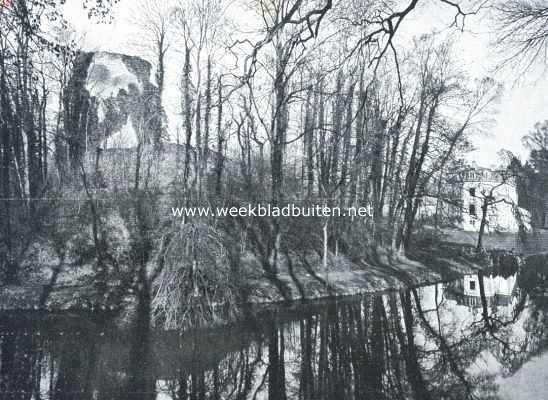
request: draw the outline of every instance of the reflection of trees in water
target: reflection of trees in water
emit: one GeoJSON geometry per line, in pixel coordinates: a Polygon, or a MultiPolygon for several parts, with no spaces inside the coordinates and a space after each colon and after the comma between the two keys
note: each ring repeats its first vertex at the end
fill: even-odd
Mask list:
{"type": "MultiPolygon", "coordinates": [[[[154,399],[158,391],[175,400],[299,399],[306,400],[337,399],[495,399],[497,390],[493,375],[479,373],[471,368],[481,353],[488,350],[507,373],[513,373],[532,356],[546,349],[548,342],[546,323],[548,301],[545,296],[548,280],[544,260],[532,260],[518,278],[519,293],[511,312],[501,312],[494,303],[486,301],[481,273],[479,277],[481,299],[477,313],[469,313],[464,330],[458,329],[449,315],[454,304],[436,286],[435,301],[426,306],[421,289],[333,302],[290,316],[275,313],[259,323],[257,332],[224,329],[207,333],[197,331],[183,334],[169,333],[154,334],[145,328],[103,337],[95,330],[76,328],[62,336],[56,331],[41,335],[29,335],[30,327],[15,327],[13,335],[2,334],[1,346],[0,385],[6,399],[154,399]],[[526,336],[517,335],[513,325],[524,322],[526,336]],[[49,392],[50,396],[39,392],[40,388],[49,392]]],[[[149,325],[147,313],[143,311],[143,319],[135,322],[149,325]]],[[[34,326],[44,332],[48,329],[34,326]]]]}
{"type": "Polygon", "coordinates": [[[186,369],[181,370],[179,378],[168,383],[168,392],[174,400],[235,399],[243,399],[252,398],[253,392],[253,384],[260,381],[260,390],[265,389],[267,376],[266,372],[259,374],[260,367],[265,365],[261,349],[254,346],[250,346],[241,349],[237,352],[229,354],[218,364],[209,369],[194,368],[194,365],[182,366],[186,369]]]}
{"type": "Polygon", "coordinates": [[[67,338],[59,350],[60,355],[58,359],[58,371],[53,384],[54,391],[52,397],[56,400],[82,399],[83,400],[92,399],[92,380],[96,371],[96,361],[97,363],[95,343],[86,339],[82,340],[75,336],[67,338]]]}
{"type": "Polygon", "coordinates": [[[98,359],[96,343],[87,334],[86,330],[78,329],[66,331],[56,329],[46,334],[47,328],[45,322],[38,318],[34,321],[25,319],[21,320],[4,318],[5,324],[0,325],[0,351],[1,355],[0,368],[0,399],[50,399],[54,400],[77,399],[92,399],[92,388],[95,383],[98,359]]]}
{"type": "Polygon", "coordinates": [[[151,339],[151,298],[148,282],[144,275],[144,267],[141,271],[141,286],[138,293],[138,299],[135,318],[132,329],[133,334],[130,337],[128,372],[128,381],[126,389],[127,400],[137,399],[144,400],[152,400],[156,397],[155,392],[155,383],[151,369],[152,359],[151,348],[152,344],[151,339]]]}
{"type": "Polygon", "coordinates": [[[524,325],[525,337],[520,341],[517,355],[510,363],[509,369],[512,372],[518,369],[521,365],[532,357],[545,351],[548,347],[548,263],[546,254],[528,258],[522,271],[518,276],[518,285],[527,298],[527,318],[524,325]]]}
{"type": "Polygon", "coordinates": [[[36,355],[39,347],[30,336],[17,332],[5,331],[2,335],[1,341],[0,378],[0,391],[4,399],[30,399],[33,393],[30,389],[34,387],[33,382],[39,374],[39,364],[36,359],[36,355]]]}

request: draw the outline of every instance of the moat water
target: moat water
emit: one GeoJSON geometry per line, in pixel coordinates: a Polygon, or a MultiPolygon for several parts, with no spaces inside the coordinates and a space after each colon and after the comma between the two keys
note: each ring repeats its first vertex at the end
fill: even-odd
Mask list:
{"type": "Polygon", "coordinates": [[[498,275],[469,275],[455,281],[393,292],[275,308],[260,318],[227,327],[183,332],[153,330],[146,332],[121,329],[98,318],[75,314],[54,315],[20,314],[0,314],[0,398],[36,400],[57,399],[190,399],[194,400],[261,399],[345,400],[350,399],[547,399],[548,387],[548,267],[545,261],[531,261],[519,271],[498,275]]]}

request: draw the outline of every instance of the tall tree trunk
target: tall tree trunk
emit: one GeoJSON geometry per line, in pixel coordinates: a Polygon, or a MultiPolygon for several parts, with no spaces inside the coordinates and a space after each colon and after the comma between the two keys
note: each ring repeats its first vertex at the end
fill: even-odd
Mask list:
{"type": "Polygon", "coordinates": [[[341,171],[341,188],[340,192],[341,202],[343,206],[347,204],[346,198],[348,182],[349,168],[349,164],[351,145],[352,124],[353,118],[353,105],[354,87],[354,83],[351,83],[348,89],[348,93],[346,99],[346,112],[343,147],[343,155],[341,171]]]}
{"type": "Polygon", "coordinates": [[[195,172],[195,179],[197,179],[197,184],[198,198],[201,199],[202,186],[203,170],[203,146],[202,142],[201,121],[201,110],[202,106],[201,101],[201,94],[199,92],[196,100],[195,117],[195,133],[196,147],[194,155],[195,161],[194,166],[195,172]]]}
{"type": "Polygon", "coordinates": [[[318,143],[318,152],[317,150],[318,157],[317,166],[319,167],[318,182],[319,193],[323,197],[327,196],[327,193],[329,189],[329,166],[326,141],[325,118],[325,107],[324,84],[323,79],[320,79],[317,90],[319,99],[318,103],[318,130],[319,134],[318,143]]]}
{"type": "Polygon", "coordinates": [[[188,181],[190,173],[191,143],[192,136],[191,111],[190,75],[190,55],[191,49],[187,47],[185,50],[185,56],[183,78],[183,95],[184,103],[183,107],[185,130],[186,137],[185,138],[185,158],[184,163],[183,186],[185,192],[185,196],[187,196],[188,185],[188,181]]]}
{"type": "Polygon", "coordinates": [[[223,101],[222,82],[222,78],[223,77],[219,76],[218,81],[218,102],[217,125],[217,135],[216,174],[215,191],[217,196],[221,196],[222,186],[222,176],[224,164],[224,135],[222,127],[223,101]]]}
{"type": "Polygon", "coordinates": [[[159,40],[157,44],[157,63],[156,80],[158,87],[158,95],[160,100],[160,104],[162,104],[163,93],[164,91],[165,69],[165,59],[166,51],[165,36],[165,32],[160,32],[159,40]]]}
{"type": "Polygon", "coordinates": [[[3,52],[0,56],[0,124],[1,146],[0,150],[2,167],[1,170],[2,203],[3,214],[2,219],[4,223],[2,228],[3,232],[2,236],[4,244],[2,251],[0,253],[0,265],[4,270],[6,283],[15,283],[17,276],[17,269],[13,253],[13,245],[11,201],[12,193],[10,179],[10,169],[13,150],[11,138],[12,126],[11,121],[13,120],[7,86],[3,54],[3,52]]]}
{"type": "Polygon", "coordinates": [[[306,160],[306,169],[307,191],[307,198],[309,199],[313,196],[314,180],[314,156],[313,152],[314,138],[314,120],[311,101],[313,86],[309,86],[307,90],[307,96],[305,112],[304,141],[304,156],[306,160]]]}
{"type": "Polygon", "coordinates": [[[203,161],[202,170],[205,175],[204,187],[205,187],[207,191],[208,186],[208,160],[209,156],[210,124],[212,102],[211,85],[211,78],[212,80],[211,71],[211,60],[208,56],[207,69],[207,77],[205,97],[206,97],[205,102],[204,128],[203,149],[203,161]]]}
{"type": "MultiPolygon", "coordinates": [[[[414,157],[410,163],[411,171],[407,187],[406,199],[407,203],[406,204],[404,224],[405,233],[404,238],[404,248],[408,249],[410,245],[414,221],[417,211],[420,199],[417,195],[417,187],[426,156],[429,149],[433,122],[437,109],[439,97],[436,97],[428,112],[425,137],[422,143],[421,150],[417,161],[414,157]]],[[[420,131],[419,136],[416,140],[420,140],[420,131]]]]}
{"type": "Polygon", "coordinates": [[[365,118],[365,114],[364,110],[366,106],[367,98],[367,94],[364,89],[363,74],[363,69],[360,78],[358,107],[357,118],[355,126],[355,133],[356,139],[351,172],[349,194],[349,206],[356,204],[357,196],[357,189],[358,179],[363,161],[362,150],[365,138],[363,137],[365,132],[364,128],[365,118]]]}
{"type": "Polygon", "coordinates": [[[340,145],[341,138],[343,137],[343,131],[342,126],[344,101],[342,92],[342,88],[344,85],[344,80],[340,72],[337,79],[333,108],[333,129],[331,137],[331,153],[329,170],[330,174],[330,193],[337,187],[338,181],[338,177],[340,145]]]}
{"type": "MultiPolygon", "coordinates": [[[[278,59],[276,67],[276,75],[274,81],[275,105],[273,111],[274,131],[272,136],[271,161],[271,165],[272,185],[271,190],[272,204],[278,205],[282,198],[283,172],[284,152],[286,133],[286,114],[287,110],[286,95],[286,80],[283,59],[278,59]]],[[[279,58],[282,56],[278,55],[279,58]]]]}
{"type": "Polygon", "coordinates": [[[476,247],[476,251],[478,254],[482,251],[483,247],[483,238],[485,233],[485,229],[487,225],[487,216],[489,205],[489,201],[487,197],[486,196],[483,200],[481,208],[482,213],[480,225],[476,247]]]}

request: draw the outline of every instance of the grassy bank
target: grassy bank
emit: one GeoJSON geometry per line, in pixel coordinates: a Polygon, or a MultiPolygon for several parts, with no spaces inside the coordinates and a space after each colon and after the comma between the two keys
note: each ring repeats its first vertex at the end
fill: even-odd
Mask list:
{"type": "MultiPolygon", "coordinates": [[[[261,269],[256,267],[257,260],[250,256],[242,259],[242,272],[247,290],[247,303],[256,304],[293,300],[314,299],[335,296],[343,296],[384,291],[430,283],[455,279],[465,274],[474,273],[491,265],[489,257],[477,258],[468,246],[456,244],[425,243],[406,256],[399,254],[391,254],[383,249],[378,249],[375,255],[365,259],[351,260],[341,255],[329,254],[327,269],[323,267],[321,258],[315,254],[281,259],[277,282],[261,273],[261,269]],[[285,297],[280,290],[280,286],[284,287],[285,297]]],[[[94,288],[90,271],[83,268],[64,271],[60,274],[56,286],[48,287],[46,277],[34,276],[18,285],[4,286],[0,288],[0,310],[35,310],[42,309],[50,311],[72,310],[113,311],[119,310],[121,306],[115,306],[102,299],[94,288]]],[[[131,304],[132,293],[127,293],[127,304],[131,304]]]]}

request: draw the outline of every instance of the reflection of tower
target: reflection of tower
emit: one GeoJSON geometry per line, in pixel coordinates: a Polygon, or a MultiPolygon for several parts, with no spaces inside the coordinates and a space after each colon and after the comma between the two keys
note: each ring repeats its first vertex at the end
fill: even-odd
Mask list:
{"type": "MultiPolygon", "coordinates": [[[[511,302],[516,283],[516,274],[507,278],[499,276],[484,276],[483,281],[485,297],[489,306],[508,306],[511,302]]],[[[478,275],[464,275],[457,291],[462,296],[455,296],[458,303],[474,308],[481,307],[481,300],[479,283],[479,279],[478,275]]]]}

